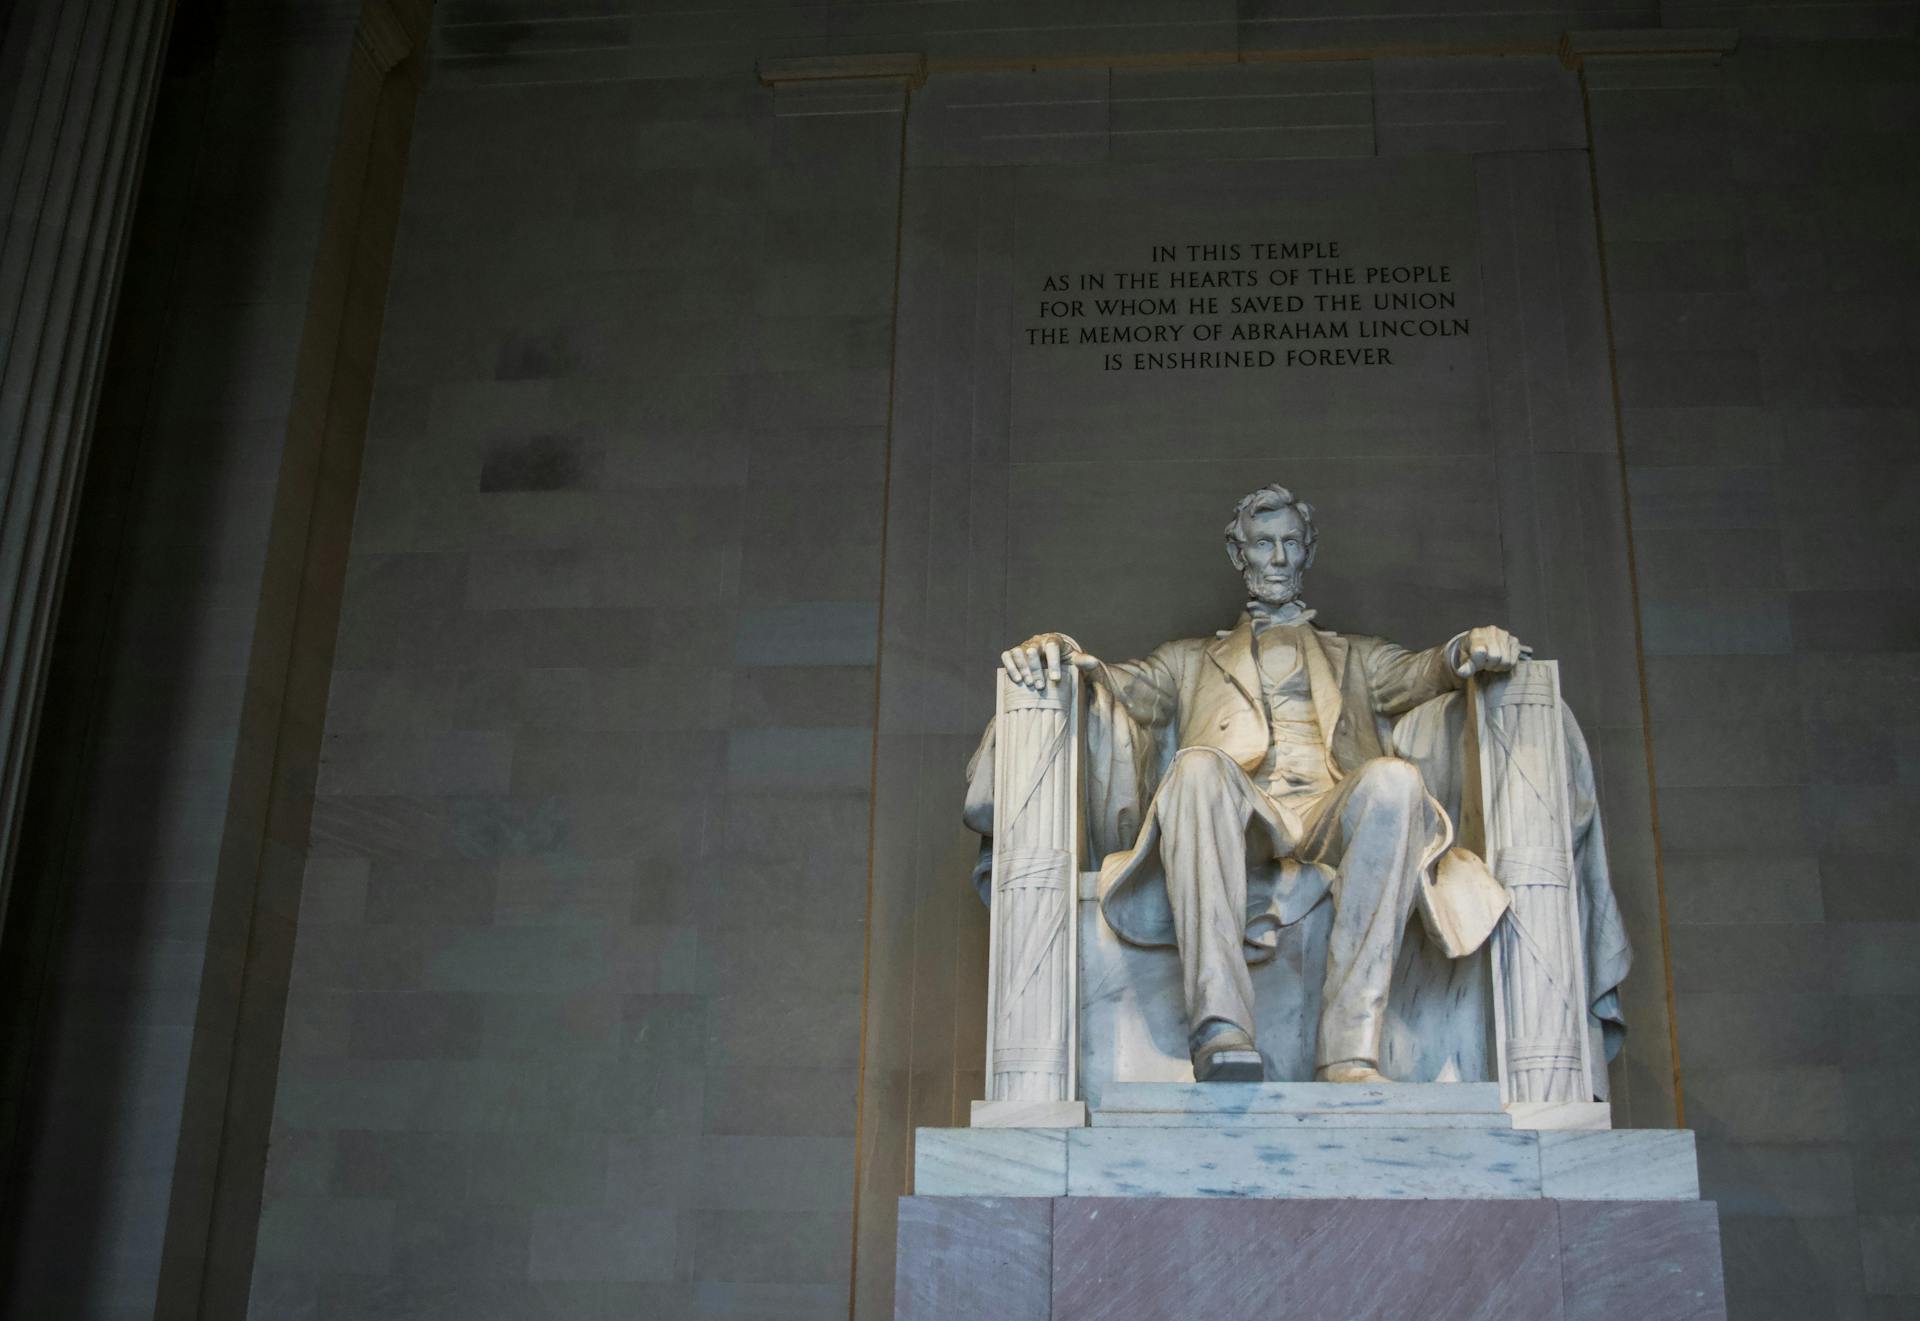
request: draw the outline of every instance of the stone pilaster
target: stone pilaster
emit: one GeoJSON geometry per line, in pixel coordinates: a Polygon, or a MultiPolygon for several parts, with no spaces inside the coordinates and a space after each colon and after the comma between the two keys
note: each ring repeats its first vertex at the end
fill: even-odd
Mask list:
{"type": "Polygon", "coordinates": [[[4,906],[51,636],[120,273],[171,10],[165,0],[29,0],[15,9],[0,57],[4,134],[0,145],[0,394],[0,689],[0,913],[4,906]]]}

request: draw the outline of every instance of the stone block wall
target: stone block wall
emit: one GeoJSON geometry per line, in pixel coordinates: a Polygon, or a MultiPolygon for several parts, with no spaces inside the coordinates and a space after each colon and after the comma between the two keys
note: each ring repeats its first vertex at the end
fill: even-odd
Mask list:
{"type": "Polygon", "coordinates": [[[1920,1315],[1920,1147],[1914,1050],[1920,1025],[1920,890],[1912,866],[1920,792],[1914,756],[1920,682],[1920,524],[1912,497],[1920,470],[1920,324],[1912,311],[1920,285],[1920,69],[1911,44],[1771,47],[1756,41],[1720,62],[1676,59],[1586,64],[1632,516],[1687,1125],[1699,1132],[1703,1193],[1721,1204],[1731,1316],[1743,1321],[1920,1315]]]}
{"type": "Polygon", "coordinates": [[[903,81],[771,88],[740,77],[437,90],[420,112],[353,538],[293,977],[252,1316],[845,1316],[848,1296],[882,505],[903,81]]]}

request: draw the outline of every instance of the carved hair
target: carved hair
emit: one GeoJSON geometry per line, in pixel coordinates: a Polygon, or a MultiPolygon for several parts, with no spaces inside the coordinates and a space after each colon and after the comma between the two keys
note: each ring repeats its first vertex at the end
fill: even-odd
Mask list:
{"type": "Polygon", "coordinates": [[[1295,510],[1304,525],[1306,546],[1310,559],[1317,540],[1317,535],[1312,506],[1278,483],[1273,483],[1248,494],[1239,501],[1225,530],[1225,539],[1229,556],[1237,570],[1246,568],[1244,552],[1246,541],[1245,520],[1256,514],[1291,508],[1295,510]]]}

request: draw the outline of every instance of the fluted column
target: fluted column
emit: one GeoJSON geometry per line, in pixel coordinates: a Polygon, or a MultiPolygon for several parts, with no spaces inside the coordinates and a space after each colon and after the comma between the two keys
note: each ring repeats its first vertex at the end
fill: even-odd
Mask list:
{"type": "Polygon", "coordinates": [[[171,9],[167,0],[24,0],[16,7],[0,53],[0,336],[0,688],[0,914],[4,912],[46,661],[117,290],[171,9]]]}

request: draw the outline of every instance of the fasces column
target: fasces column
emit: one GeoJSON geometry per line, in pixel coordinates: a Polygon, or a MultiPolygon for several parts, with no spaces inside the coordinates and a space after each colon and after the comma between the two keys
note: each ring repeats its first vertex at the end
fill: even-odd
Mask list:
{"type": "Polygon", "coordinates": [[[0,735],[0,908],[4,910],[47,656],[137,186],[171,11],[165,0],[21,0],[0,45],[0,371],[0,735]]]}
{"type": "Polygon", "coordinates": [[[1507,676],[1485,678],[1477,687],[1488,862],[1511,896],[1511,908],[1493,932],[1497,1026],[1505,1099],[1515,1102],[1587,1102],[1593,1098],[1588,1052],[1586,981],[1573,869],[1567,754],[1556,662],[1524,660],[1507,676]]]}
{"type": "Polygon", "coordinates": [[[987,1101],[992,1102],[1069,1102],[1074,1100],[1077,998],[1074,971],[1080,818],[1079,809],[1079,674],[1068,669],[1061,682],[1035,692],[1000,674],[995,741],[995,819],[991,912],[987,1101]]]}

